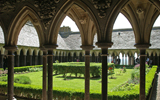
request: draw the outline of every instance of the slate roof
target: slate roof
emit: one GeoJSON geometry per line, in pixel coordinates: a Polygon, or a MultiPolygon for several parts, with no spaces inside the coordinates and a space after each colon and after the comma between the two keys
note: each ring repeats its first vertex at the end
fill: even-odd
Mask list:
{"type": "MultiPolygon", "coordinates": [[[[112,42],[114,43],[112,47],[108,49],[137,49],[134,47],[135,41],[135,39],[134,34],[132,29],[116,29],[118,30],[113,30],[112,37],[112,42]]],[[[81,36],[79,32],[70,32],[72,33],[67,33],[67,35],[66,36],[64,32],[63,35],[58,34],[58,37],[57,42],[58,46],[57,49],[72,50],[81,50],[83,49],[79,47],[82,45],[81,40],[81,36]]],[[[18,41],[18,45],[24,46],[39,47],[39,41],[37,33],[35,29],[32,25],[28,24],[26,24],[22,29],[19,36],[18,41]]],[[[157,27],[153,29],[151,33],[151,42],[152,46],[149,48],[156,49],[160,49],[160,44],[159,46],[160,38],[160,27],[157,27]]],[[[4,44],[4,37],[3,32],[0,26],[0,43],[4,44]]],[[[97,41],[97,35],[95,35],[93,45],[94,43],[94,46],[97,41]]],[[[96,46],[95,47],[94,49],[101,49],[96,46]]]]}

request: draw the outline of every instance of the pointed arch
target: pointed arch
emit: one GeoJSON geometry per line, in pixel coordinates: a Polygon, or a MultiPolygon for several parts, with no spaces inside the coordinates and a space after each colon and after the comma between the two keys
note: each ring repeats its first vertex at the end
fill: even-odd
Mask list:
{"type": "Polygon", "coordinates": [[[24,6],[19,12],[15,18],[14,19],[10,27],[9,33],[6,41],[6,45],[17,45],[18,36],[20,32],[20,31],[26,22],[29,20],[32,22],[38,34],[40,46],[42,46],[44,44],[45,40],[44,29],[43,24],[42,24],[40,19],[37,13],[31,8],[27,6],[24,6]]]}
{"type": "MultiPolygon", "coordinates": [[[[73,0],[71,1],[66,2],[60,9],[62,9],[57,13],[52,21],[49,32],[49,38],[50,36],[49,42],[52,44],[57,44],[57,38],[60,26],[63,20],[68,13],[69,9],[71,14],[71,11],[72,13],[72,14],[68,16],[73,20],[75,21],[80,31],[80,34],[82,30],[81,28],[83,27],[80,25],[81,20],[82,19],[75,20],[74,18],[75,16],[77,17],[78,15],[73,15],[76,13],[74,12],[70,10],[73,5],[75,5],[79,7],[83,10],[85,10],[86,13],[93,22],[96,28],[97,31],[99,28],[97,20],[95,16],[88,6],[89,5],[87,5],[84,3],[78,0],[73,0]],[[79,20],[80,22],[78,22],[79,20]]],[[[85,40],[84,34],[82,34],[80,35],[82,36],[81,40],[82,38],[82,46],[83,44],[83,43],[85,40]]],[[[97,32],[98,34],[100,33],[98,32],[97,32]]],[[[83,21],[82,22],[83,24],[83,21]]]]}

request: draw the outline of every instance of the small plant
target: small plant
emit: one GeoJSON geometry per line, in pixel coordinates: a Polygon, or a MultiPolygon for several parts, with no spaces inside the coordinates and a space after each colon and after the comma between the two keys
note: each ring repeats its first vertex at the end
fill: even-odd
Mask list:
{"type": "Polygon", "coordinates": [[[123,67],[123,73],[127,72],[126,71],[126,67],[124,65],[123,67]]]}
{"type": "Polygon", "coordinates": [[[31,84],[31,81],[29,77],[25,76],[18,76],[14,78],[14,82],[16,83],[25,84],[31,84]]]}
{"type": "Polygon", "coordinates": [[[55,63],[59,63],[58,59],[57,61],[56,59],[55,63]]]}

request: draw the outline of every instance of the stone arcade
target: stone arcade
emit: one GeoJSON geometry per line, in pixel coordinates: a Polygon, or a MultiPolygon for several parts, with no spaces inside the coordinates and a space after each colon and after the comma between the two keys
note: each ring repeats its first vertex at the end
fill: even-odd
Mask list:
{"type": "MultiPolygon", "coordinates": [[[[107,59],[108,53],[117,55],[119,54],[114,51],[107,50],[112,47],[114,38],[112,36],[113,25],[117,17],[120,12],[125,15],[130,22],[133,28],[135,40],[133,47],[135,46],[138,50],[141,59],[140,64],[140,100],[145,100],[145,61],[146,51],[148,52],[148,56],[153,55],[159,57],[159,50],[155,50],[151,51],[147,49],[151,46],[150,39],[152,27],[155,21],[159,14],[160,6],[160,0],[0,0],[0,25],[2,28],[4,35],[4,47],[8,52],[8,57],[9,61],[8,68],[8,100],[12,100],[14,92],[13,86],[14,70],[14,61],[17,62],[18,56],[14,60],[14,55],[15,51],[19,54],[16,50],[22,50],[17,48],[17,44],[18,38],[20,31],[27,21],[30,20],[34,26],[37,32],[39,40],[39,48],[41,51],[40,55],[44,54],[43,55],[43,96],[42,100],[52,100],[52,90],[53,82],[52,76],[53,68],[52,70],[53,56],[53,52],[61,52],[61,56],[67,54],[55,49],[58,47],[57,43],[57,39],[61,23],[66,16],[68,16],[75,21],[80,31],[81,37],[81,46],[80,46],[83,50],[82,56],[84,56],[86,65],[85,68],[85,95],[84,100],[90,100],[89,91],[89,77],[90,55],[94,50],[94,41],[94,37],[97,32],[97,38],[96,45],[100,48],[102,64],[102,100],[107,100],[107,68],[108,70],[107,59]],[[46,68],[48,62],[48,83],[46,75],[47,71],[46,68]],[[47,91],[46,86],[48,89],[47,91]]],[[[37,64],[38,58],[36,55],[38,55],[38,49],[35,52],[34,64],[37,64]]],[[[33,47],[29,51],[30,59],[29,63],[31,64],[33,47]]],[[[23,54],[26,55],[27,50],[24,50],[23,54]]],[[[73,56],[72,52],[69,56],[73,56]]],[[[125,54],[129,53],[126,50],[125,54]]],[[[156,41],[153,45],[158,43],[156,41]]],[[[1,53],[2,55],[3,47],[2,49],[1,53]]],[[[24,62],[25,65],[28,62],[24,62]]],[[[26,56],[23,58],[26,59],[26,56]]]]}

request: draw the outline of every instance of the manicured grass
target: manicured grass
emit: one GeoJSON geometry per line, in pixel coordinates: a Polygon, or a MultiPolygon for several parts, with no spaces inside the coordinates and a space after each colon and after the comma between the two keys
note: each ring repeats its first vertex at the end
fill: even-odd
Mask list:
{"type": "MultiPolygon", "coordinates": [[[[84,78],[85,77],[81,76],[83,78],[75,78],[73,74],[72,77],[68,77],[71,75],[67,74],[67,80],[64,80],[63,76],[62,78],[62,74],[59,75],[53,75],[53,88],[55,87],[59,88],[63,88],[78,89],[83,91],[84,89],[84,78]]],[[[120,69],[115,69],[115,72],[114,77],[116,77],[116,79],[108,79],[109,83],[108,84],[108,90],[110,91],[114,88],[126,82],[130,79],[131,75],[131,73],[132,69],[127,69],[127,72],[125,73],[120,74],[122,75],[117,75],[118,72],[119,74],[120,69]]],[[[15,74],[14,77],[19,76],[26,76],[30,77],[30,78],[32,82],[31,84],[35,85],[39,85],[42,86],[42,71],[38,72],[35,72],[23,74],[15,74]]],[[[101,78],[91,78],[90,81],[90,91],[93,92],[101,92],[101,78]]]]}

